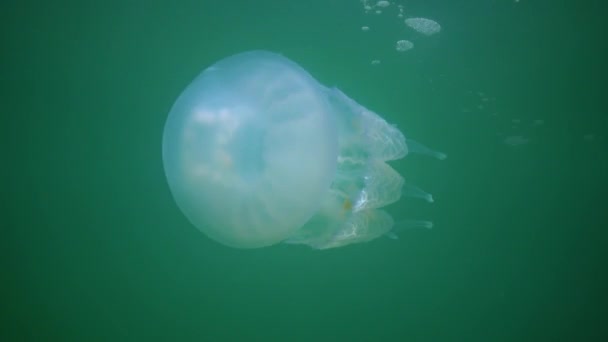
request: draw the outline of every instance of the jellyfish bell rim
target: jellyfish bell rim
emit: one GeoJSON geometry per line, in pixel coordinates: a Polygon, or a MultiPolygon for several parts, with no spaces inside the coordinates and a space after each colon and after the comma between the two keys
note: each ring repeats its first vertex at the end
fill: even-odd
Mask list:
{"type": "Polygon", "coordinates": [[[208,236],[225,245],[238,248],[257,248],[273,245],[286,239],[309,220],[319,209],[321,200],[332,182],[336,167],[338,151],[336,129],[331,107],[325,95],[325,88],[300,66],[279,54],[260,50],[254,50],[236,54],[220,60],[207,68],[188,85],[171,107],[163,132],[163,164],[171,192],[178,206],[192,224],[208,236]],[[241,162],[238,150],[256,145],[249,140],[262,141],[253,154],[259,153],[257,160],[241,162]],[[196,116],[204,122],[198,132],[190,130],[196,116]],[[233,136],[240,136],[244,142],[231,141],[233,136]],[[229,122],[238,128],[228,129],[229,122]],[[258,109],[269,104],[266,111],[258,109]],[[264,166],[256,169],[255,162],[264,166]],[[219,123],[222,116],[227,123],[219,123]],[[273,98],[278,91],[281,96],[273,98]],[[198,167],[199,174],[193,172],[198,167]],[[232,143],[234,148],[227,147],[232,143]]]}

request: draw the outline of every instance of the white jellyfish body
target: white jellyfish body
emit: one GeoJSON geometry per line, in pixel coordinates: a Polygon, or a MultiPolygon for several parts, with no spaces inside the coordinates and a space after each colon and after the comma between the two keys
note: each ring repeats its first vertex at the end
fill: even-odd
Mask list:
{"type": "Polygon", "coordinates": [[[409,18],[404,21],[406,25],[418,32],[428,36],[436,34],[440,32],[441,28],[440,24],[433,20],[425,18],[409,18]]]}
{"type": "Polygon", "coordinates": [[[202,72],[181,94],[170,111],[163,133],[163,162],[169,186],[178,207],[197,228],[216,241],[235,248],[257,248],[281,243],[304,244],[319,249],[343,246],[351,243],[368,241],[390,232],[394,224],[391,216],[379,208],[399,200],[404,179],[385,162],[402,158],[408,153],[405,137],[399,130],[374,113],[361,106],[337,89],[330,89],[320,84],[297,64],[280,55],[263,51],[251,51],[227,57],[202,72]]]}

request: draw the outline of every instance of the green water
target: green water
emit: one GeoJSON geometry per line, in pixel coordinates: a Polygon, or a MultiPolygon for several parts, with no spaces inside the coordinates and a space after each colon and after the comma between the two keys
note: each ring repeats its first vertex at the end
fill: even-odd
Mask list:
{"type": "Polygon", "coordinates": [[[608,44],[606,37],[604,1],[412,0],[405,2],[405,15],[433,18],[443,26],[439,34],[426,38],[407,28],[391,6],[381,14],[365,14],[358,0],[266,1],[6,1],[0,5],[2,107],[0,143],[2,154],[0,341],[603,341],[607,339],[606,250],[608,245],[606,195],[608,174],[606,92],[608,44]],[[202,69],[225,56],[252,49],[276,50],[300,64],[322,83],[339,88],[416,139],[449,155],[445,162],[413,155],[392,165],[410,181],[434,194],[435,204],[406,199],[390,208],[398,217],[434,220],[434,229],[404,231],[397,241],[387,239],[321,252],[302,247],[281,245],[257,250],[235,250],[213,242],[188,223],[171,198],[161,165],[161,134],[168,111],[179,93],[202,69]],[[406,52],[395,51],[396,40],[410,39],[416,47],[406,52]],[[526,142],[514,147],[504,141],[526,142]]]}

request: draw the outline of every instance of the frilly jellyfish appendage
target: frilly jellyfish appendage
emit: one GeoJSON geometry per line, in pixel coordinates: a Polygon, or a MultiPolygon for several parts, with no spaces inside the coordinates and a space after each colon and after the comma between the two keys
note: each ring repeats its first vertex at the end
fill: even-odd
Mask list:
{"type": "MultiPolygon", "coordinates": [[[[404,188],[404,179],[385,162],[406,157],[410,143],[399,130],[374,113],[363,107],[335,88],[331,89],[320,84],[298,65],[281,55],[263,51],[251,51],[225,58],[204,71],[182,93],[171,110],[163,133],[163,162],[170,189],[180,209],[193,224],[208,236],[221,243],[235,248],[257,248],[281,243],[302,244],[318,249],[326,249],[371,240],[391,232],[395,223],[391,216],[380,208],[399,200],[403,193],[432,200],[431,196],[416,188],[404,188]]],[[[445,156],[426,149],[420,144],[413,144],[420,152],[434,154],[440,158],[445,156]]]]}

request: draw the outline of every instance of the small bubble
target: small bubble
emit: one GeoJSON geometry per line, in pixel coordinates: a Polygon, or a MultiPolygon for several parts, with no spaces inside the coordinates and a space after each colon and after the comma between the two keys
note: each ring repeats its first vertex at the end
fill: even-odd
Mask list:
{"type": "Polygon", "coordinates": [[[544,120],[538,119],[537,119],[532,122],[532,126],[539,126],[544,124],[544,120]]]}
{"type": "Polygon", "coordinates": [[[591,141],[595,140],[595,134],[591,133],[590,133],[583,135],[583,139],[586,141],[591,141]]]}
{"type": "Polygon", "coordinates": [[[503,142],[508,145],[513,146],[521,146],[527,144],[529,141],[530,140],[522,136],[507,136],[509,137],[505,138],[503,142]]]}
{"type": "Polygon", "coordinates": [[[404,52],[409,50],[413,48],[414,46],[414,45],[411,41],[405,40],[400,40],[396,42],[396,50],[400,52],[404,52]]]}

